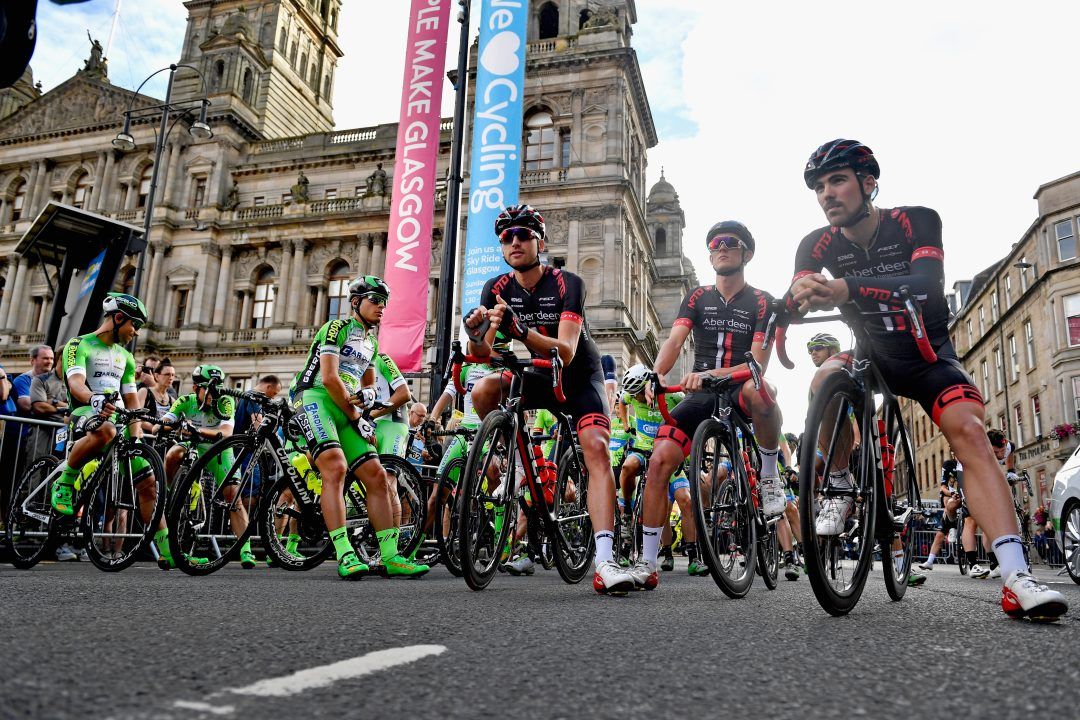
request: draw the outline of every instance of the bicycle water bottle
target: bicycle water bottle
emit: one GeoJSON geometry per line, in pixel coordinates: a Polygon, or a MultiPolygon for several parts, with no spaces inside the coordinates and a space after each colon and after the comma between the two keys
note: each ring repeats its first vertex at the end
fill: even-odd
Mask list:
{"type": "Polygon", "coordinates": [[[545,500],[550,507],[554,502],[554,494],[556,481],[555,464],[547,459],[544,455],[542,449],[539,445],[533,444],[533,452],[537,474],[537,478],[542,487],[545,500]]]}

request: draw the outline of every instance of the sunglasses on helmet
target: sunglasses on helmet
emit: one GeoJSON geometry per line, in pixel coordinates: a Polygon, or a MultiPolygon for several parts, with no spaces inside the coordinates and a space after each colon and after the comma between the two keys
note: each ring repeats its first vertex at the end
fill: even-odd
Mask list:
{"type": "Polygon", "coordinates": [[[534,239],[539,239],[539,235],[529,228],[521,227],[513,227],[505,230],[499,235],[499,242],[504,245],[511,244],[516,239],[520,241],[524,244],[534,239]]]}
{"type": "Polygon", "coordinates": [[[707,247],[710,252],[714,252],[724,248],[733,250],[738,249],[746,250],[748,247],[742,239],[731,235],[718,235],[711,238],[707,241],[707,247]]]}

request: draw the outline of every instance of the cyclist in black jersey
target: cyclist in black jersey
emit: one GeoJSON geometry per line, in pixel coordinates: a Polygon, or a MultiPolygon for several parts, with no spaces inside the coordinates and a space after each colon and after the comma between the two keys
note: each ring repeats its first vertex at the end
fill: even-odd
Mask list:
{"type": "MultiPolygon", "coordinates": [[[[757,248],[753,236],[743,224],[733,221],[715,223],[705,237],[716,279],[713,284],[694,289],[686,296],[668,337],[655,360],[654,371],[662,378],[671,370],[687,338],[693,332],[695,356],[692,371],[680,381],[688,396],[670,412],[675,425],[664,425],[658,430],[645,484],[642,515],[643,554],[632,569],[636,586],[651,590],[659,584],[656,563],[660,536],[667,513],[668,478],[691,452],[691,440],[698,426],[713,413],[714,394],[700,392],[705,375],[722,376],[746,369],[745,354],[750,351],[764,370],[769,354],[762,350],[771,296],[745,283],[744,269],[757,248]]],[[[732,405],[739,408],[753,423],[762,456],[760,490],[764,512],[769,516],[781,515],[787,503],[778,469],[779,443],[782,420],[779,406],[766,404],[751,383],[737,383],[725,389],[732,405]]]]}
{"type": "MultiPolygon", "coordinates": [[[[917,566],[923,570],[932,570],[935,561],[943,543],[947,541],[949,533],[957,527],[957,513],[961,511],[961,495],[957,487],[964,469],[954,457],[942,462],[939,497],[943,509],[940,526],[933,538],[931,547],[926,560],[917,566]]],[[[961,542],[958,537],[957,542],[959,548],[961,542]]]]}
{"type": "MultiPolygon", "coordinates": [[[[804,181],[814,193],[830,225],[807,234],[798,248],[791,292],[793,305],[801,311],[842,307],[851,302],[858,309],[877,311],[901,310],[900,288],[906,286],[922,306],[927,335],[939,358],[933,364],[924,361],[902,313],[863,320],[873,342],[873,360],[894,393],[917,400],[941,429],[965,470],[967,504],[992,542],[1006,580],[1002,592],[1002,609],[1011,616],[1052,619],[1068,611],[1066,599],[1028,574],[1009,491],[984,431],[984,406],[982,398],[958,360],[948,336],[948,308],[944,295],[943,249],[940,218],[933,210],[920,207],[874,208],[881,168],[870,149],[858,141],[839,139],[824,144],[811,155],[804,169],[804,181]]],[[[851,511],[854,500],[848,495],[825,499],[817,524],[818,534],[838,534],[851,511]]],[[[827,468],[830,483],[850,483],[844,453],[836,453],[833,467],[827,468]]],[[[827,375],[844,369],[844,361],[834,357],[818,368],[811,389],[816,392],[827,375]]],[[[850,449],[851,431],[842,427],[837,449],[850,449]]]]}
{"type": "MultiPolygon", "coordinates": [[[[555,347],[564,365],[563,375],[566,403],[558,403],[548,378],[532,373],[525,373],[522,388],[523,407],[566,411],[574,419],[589,475],[588,500],[589,512],[596,539],[594,587],[599,593],[624,592],[634,586],[628,571],[613,561],[615,486],[609,451],[610,425],[602,364],[584,316],[585,287],[578,275],[542,264],[540,257],[546,243],[546,228],[541,214],[527,205],[510,206],[496,219],[495,228],[504,258],[513,271],[488,280],[482,293],[480,306],[465,314],[466,329],[479,331],[486,318],[491,324],[484,337],[469,342],[469,354],[488,357],[496,332],[524,344],[535,357],[545,357],[555,347]]],[[[500,372],[478,381],[471,396],[481,419],[497,407],[501,396],[509,390],[509,380],[500,372]]]]}

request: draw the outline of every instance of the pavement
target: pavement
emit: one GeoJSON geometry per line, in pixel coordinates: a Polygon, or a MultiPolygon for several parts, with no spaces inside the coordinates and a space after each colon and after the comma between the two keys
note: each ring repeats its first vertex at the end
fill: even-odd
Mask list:
{"type": "Polygon", "coordinates": [[[306,573],[231,565],[209,577],[195,578],[140,563],[117,575],[102,573],[86,563],[44,563],[27,572],[0,565],[1,718],[199,719],[204,718],[656,718],[708,716],[785,718],[896,717],[1076,718],[1075,692],[1079,679],[1080,587],[1043,569],[1042,579],[1068,595],[1074,610],[1059,623],[1043,625],[1007,619],[999,609],[999,582],[961,577],[952,566],[939,566],[898,604],[889,601],[879,576],[872,577],[856,610],[844,618],[830,618],[818,607],[805,576],[769,592],[759,581],[743,600],[729,600],[707,578],[689,578],[682,558],[675,572],[663,574],[660,588],[622,598],[600,597],[587,584],[567,586],[554,571],[518,578],[499,574],[486,591],[474,592],[440,566],[418,581],[369,577],[354,583],[338,582],[331,563],[306,573]]]}

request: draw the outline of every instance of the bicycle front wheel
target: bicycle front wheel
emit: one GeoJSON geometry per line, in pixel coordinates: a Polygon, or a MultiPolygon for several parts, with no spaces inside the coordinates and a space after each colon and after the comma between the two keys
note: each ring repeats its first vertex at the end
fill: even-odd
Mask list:
{"type": "Polygon", "coordinates": [[[427,511],[425,485],[415,467],[408,461],[396,455],[383,454],[379,456],[379,462],[387,472],[388,480],[392,482],[396,479],[396,491],[400,507],[399,528],[399,553],[407,557],[411,555],[422,540],[421,532],[424,526],[427,511]]]}
{"type": "Polygon", "coordinates": [[[961,575],[966,576],[969,569],[969,565],[966,553],[963,546],[962,538],[964,521],[962,509],[957,509],[956,539],[955,543],[957,564],[961,575]]]}
{"type": "Polygon", "coordinates": [[[865,438],[853,462],[844,456],[850,452],[853,413],[857,424],[862,413],[862,393],[851,376],[843,371],[829,376],[815,395],[808,412],[800,458],[800,516],[807,573],[818,602],[827,613],[837,616],[847,614],[857,605],[873,562],[875,466],[870,439],[865,438]],[[820,444],[824,458],[821,475],[827,477],[830,468],[851,468],[843,480],[832,484],[819,483],[817,452],[820,444]]]}
{"type": "Polygon", "coordinates": [[[566,583],[575,584],[581,581],[587,574],[594,549],[595,540],[587,505],[588,484],[589,480],[587,469],[574,449],[570,447],[559,459],[553,511],[555,525],[552,529],[554,537],[549,537],[549,543],[554,543],[554,561],[559,574],[566,583]]]}
{"type": "Polygon", "coordinates": [[[465,458],[455,458],[446,467],[435,490],[436,494],[432,529],[440,554],[440,559],[454,577],[462,577],[463,571],[461,565],[458,532],[460,514],[458,502],[458,485],[464,472],[465,458]]]}
{"type": "Polygon", "coordinates": [[[334,552],[318,502],[318,494],[313,505],[306,506],[297,498],[287,477],[283,475],[260,500],[258,511],[258,533],[267,554],[276,566],[291,571],[305,571],[316,567],[322,563],[334,552]]]}
{"type": "Polygon", "coordinates": [[[498,410],[489,414],[481,425],[469,452],[460,486],[460,518],[458,530],[458,541],[464,578],[470,588],[477,591],[486,588],[496,572],[509,535],[516,522],[516,503],[514,499],[515,468],[518,454],[515,418],[508,411],[498,410]]]}
{"type": "Polygon", "coordinates": [[[760,532],[757,541],[757,570],[767,589],[774,590],[777,586],[779,566],[779,555],[780,555],[776,523],[766,524],[764,532],[760,532]]]}
{"type": "Polygon", "coordinates": [[[921,499],[916,480],[914,457],[909,437],[898,416],[899,412],[889,412],[888,449],[892,454],[891,469],[885,476],[885,496],[889,515],[892,521],[890,526],[878,527],[878,541],[882,550],[882,562],[886,588],[889,595],[895,602],[902,599],[908,587],[908,580],[913,566],[915,539],[915,521],[922,513],[921,499]]]}
{"type": "Polygon", "coordinates": [[[39,458],[32,463],[22,477],[14,485],[7,518],[6,534],[10,548],[12,565],[20,569],[30,569],[48,555],[55,543],[50,531],[52,512],[50,501],[52,482],[46,482],[60,463],[55,456],[48,455],[39,458]]]}
{"type": "Polygon", "coordinates": [[[165,475],[160,458],[150,445],[130,440],[119,440],[103,458],[84,489],[85,504],[82,525],[88,557],[95,566],[104,571],[120,571],[131,565],[148,546],[161,520],[166,502],[165,475]]]}
{"type": "Polygon", "coordinates": [[[755,518],[743,456],[720,421],[710,417],[699,426],[693,439],[690,470],[690,492],[695,523],[697,528],[698,548],[717,586],[730,598],[740,598],[746,595],[753,581],[756,551],[755,518]]]}
{"type": "Polygon", "coordinates": [[[251,435],[241,434],[228,437],[215,443],[199,457],[188,472],[175,481],[167,519],[171,554],[176,567],[188,574],[199,576],[213,573],[239,556],[254,532],[257,523],[253,518],[258,489],[267,487],[278,468],[276,459],[269,447],[251,435]]]}

